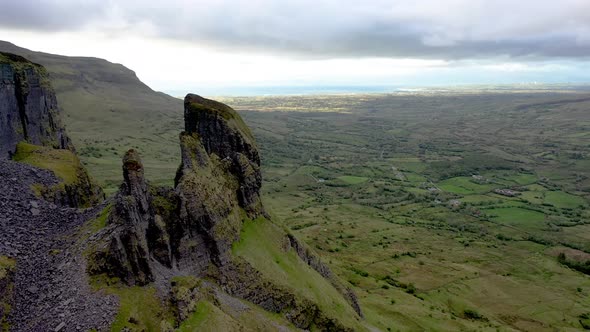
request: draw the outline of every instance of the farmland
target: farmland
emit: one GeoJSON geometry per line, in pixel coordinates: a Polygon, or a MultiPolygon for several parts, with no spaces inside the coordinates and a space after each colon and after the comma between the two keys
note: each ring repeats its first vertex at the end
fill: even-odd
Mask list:
{"type": "Polygon", "coordinates": [[[315,96],[228,98],[222,100],[238,109],[252,128],[262,152],[265,202],[273,216],[318,251],[326,262],[357,292],[369,323],[382,330],[526,330],[530,331],[577,330],[590,308],[590,280],[588,276],[565,266],[556,259],[560,252],[575,260],[590,251],[589,174],[590,145],[586,135],[590,130],[590,103],[582,93],[519,91],[510,92],[471,91],[422,94],[315,96]]]}

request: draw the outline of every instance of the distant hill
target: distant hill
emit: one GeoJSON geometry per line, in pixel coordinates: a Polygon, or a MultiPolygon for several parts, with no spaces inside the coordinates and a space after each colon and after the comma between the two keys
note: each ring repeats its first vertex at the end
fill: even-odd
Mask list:
{"type": "MultiPolygon", "coordinates": [[[[0,51],[18,54],[47,68],[60,105],[64,112],[64,120],[68,131],[82,159],[87,165],[90,171],[106,189],[112,191],[120,182],[120,158],[129,147],[133,147],[142,152],[148,176],[156,182],[171,182],[168,176],[178,163],[179,152],[177,135],[182,126],[182,100],[155,91],[139,80],[133,71],[120,64],[115,64],[102,59],[87,57],[70,57],[32,51],[4,41],[0,41],[0,51]]],[[[154,70],[160,70],[161,66],[154,64],[154,70]]]]}

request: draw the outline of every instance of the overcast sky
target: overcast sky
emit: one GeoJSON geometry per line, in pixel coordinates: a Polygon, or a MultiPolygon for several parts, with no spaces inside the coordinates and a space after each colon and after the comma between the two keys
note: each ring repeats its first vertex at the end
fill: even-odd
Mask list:
{"type": "Polygon", "coordinates": [[[368,85],[414,86],[449,84],[541,82],[590,82],[590,0],[367,0],[363,1],[341,0],[203,0],[199,1],[177,0],[0,0],[0,38],[30,49],[67,55],[95,56],[122,64],[136,71],[140,78],[155,89],[165,91],[181,91],[249,86],[276,86],[309,85],[313,86],[368,85]]]}

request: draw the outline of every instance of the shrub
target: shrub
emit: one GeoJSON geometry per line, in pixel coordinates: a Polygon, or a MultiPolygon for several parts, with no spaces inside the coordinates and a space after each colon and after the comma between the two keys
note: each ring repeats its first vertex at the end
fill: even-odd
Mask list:
{"type": "Polygon", "coordinates": [[[471,309],[465,309],[463,313],[463,315],[466,319],[477,320],[487,321],[487,318],[480,314],[476,311],[471,309]]]}

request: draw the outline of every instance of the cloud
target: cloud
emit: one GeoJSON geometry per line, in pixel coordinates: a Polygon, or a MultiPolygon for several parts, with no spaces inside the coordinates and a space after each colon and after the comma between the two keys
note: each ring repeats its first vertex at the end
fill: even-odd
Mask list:
{"type": "Polygon", "coordinates": [[[16,1],[8,0],[0,0],[0,26],[4,27],[28,30],[55,31],[62,31],[76,29],[80,28],[92,21],[106,16],[106,8],[99,1],[77,1],[41,0],[37,1],[31,0],[16,1]]]}
{"type": "Polygon", "coordinates": [[[74,1],[70,0],[0,0],[4,2],[0,14],[0,27],[25,30],[58,31],[95,30],[115,35],[130,33],[209,46],[229,51],[251,51],[309,58],[378,57],[456,59],[502,57],[529,59],[564,58],[586,58],[590,56],[590,0],[445,0],[375,0],[369,1],[337,0],[202,0],[198,1],[180,0],[159,1],[153,0],[101,0],[74,1]]]}

